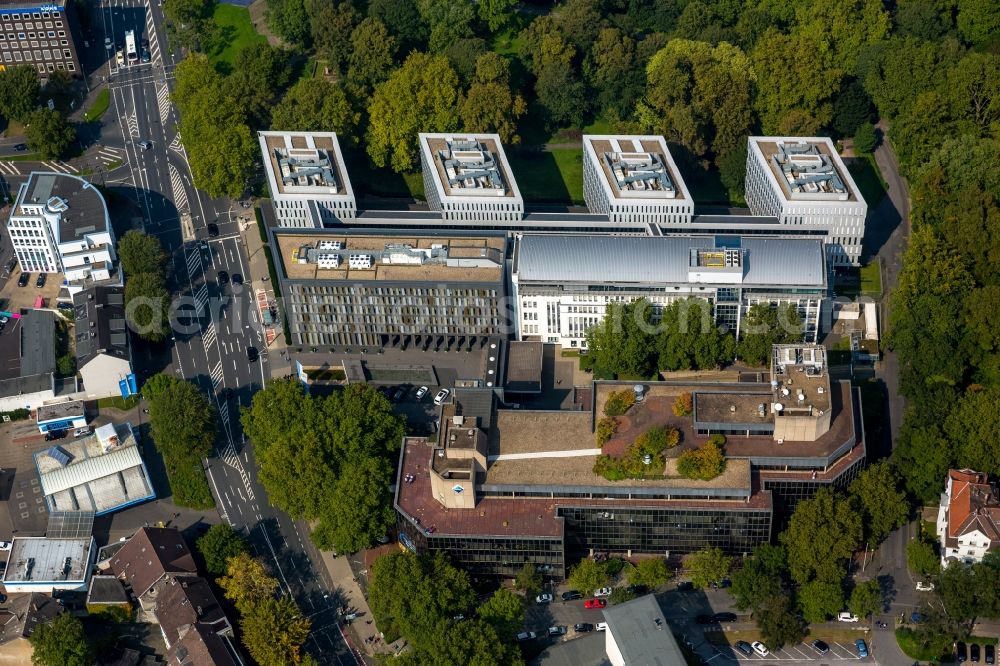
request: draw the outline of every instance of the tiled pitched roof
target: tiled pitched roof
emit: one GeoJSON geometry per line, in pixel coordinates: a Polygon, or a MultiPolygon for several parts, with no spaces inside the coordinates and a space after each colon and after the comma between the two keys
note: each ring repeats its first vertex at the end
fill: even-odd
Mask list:
{"type": "Polygon", "coordinates": [[[171,645],[178,640],[185,627],[199,623],[209,627],[216,632],[228,630],[230,626],[224,612],[206,580],[198,576],[170,576],[160,589],[157,597],[155,615],[167,640],[171,645]]]}
{"type": "Polygon", "coordinates": [[[986,474],[966,469],[949,471],[951,489],[948,510],[947,538],[955,538],[976,531],[982,532],[993,541],[1000,541],[1000,503],[994,495],[986,474]]]}
{"type": "Polygon", "coordinates": [[[175,529],[146,527],[138,531],[111,559],[110,564],[113,572],[131,586],[134,595],[139,598],[167,573],[196,573],[197,569],[192,555],[179,531],[175,529]]]}
{"type": "Polygon", "coordinates": [[[169,666],[236,666],[236,662],[226,644],[226,640],[214,632],[212,628],[198,623],[183,632],[179,640],[171,646],[167,654],[167,662],[169,666]]]}

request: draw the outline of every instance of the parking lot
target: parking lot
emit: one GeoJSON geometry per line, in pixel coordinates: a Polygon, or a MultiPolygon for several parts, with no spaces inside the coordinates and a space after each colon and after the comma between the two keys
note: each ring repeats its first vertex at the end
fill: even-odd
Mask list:
{"type": "Polygon", "coordinates": [[[872,657],[861,659],[853,643],[847,644],[830,641],[826,641],[829,647],[829,651],[822,655],[817,652],[808,644],[801,644],[793,646],[786,646],[779,650],[770,650],[770,654],[766,657],[755,654],[749,657],[744,655],[731,646],[723,648],[720,645],[720,654],[740,663],[761,662],[773,663],[777,661],[796,663],[820,661],[824,663],[835,661],[850,661],[872,663],[872,657]]]}

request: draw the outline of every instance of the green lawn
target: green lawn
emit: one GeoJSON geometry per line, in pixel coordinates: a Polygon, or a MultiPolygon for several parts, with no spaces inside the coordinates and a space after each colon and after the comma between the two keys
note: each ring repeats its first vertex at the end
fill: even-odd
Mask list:
{"type": "Polygon", "coordinates": [[[901,628],[896,630],[897,643],[902,651],[911,658],[923,661],[937,661],[950,657],[952,653],[952,639],[947,636],[939,636],[929,633],[918,633],[908,628],[901,628]]]}
{"type": "Polygon", "coordinates": [[[551,151],[535,153],[525,152],[508,154],[515,179],[525,201],[538,202],[571,203],[583,206],[582,177],[582,148],[578,149],[559,149],[551,151]]]}
{"type": "Polygon", "coordinates": [[[104,88],[99,93],[92,106],[85,112],[84,117],[87,122],[92,122],[101,118],[108,109],[110,104],[110,94],[108,88],[104,88]]]}
{"type": "Polygon", "coordinates": [[[227,71],[232,68],[237,54],[240,50],[252,44],[266,42],[266,38],[255,31],[247,9],[233,5],[218,3],[215,8],[213,19],[218,29],[218,35],[206,49],[211,63],[227,71]]]}
{"type": "Polygon", "coordinates": [[[513,56],[519,55],[520,48],[523,42],[516,30],[509,30],[508,31],[494,35],[493,42],[491,46],[492,50],[497,53],[502,55],[513,56]]]}
{"type": "Polygon", "coordinates": [[[885,183],[872,154],[866,154],[849,160],[848,168],[869,208],[874,207],[885,194],[885,183]]]}
{"type": "Polygon", "coordinates": [[[881,276],[881,261],[877,258],[865,266],[861,267],[860,271],[861,291],[862,295],[869,296],[873,298],[880,298],[882,293],[881,276]]]}
{"type": "Polygon", "coordinates": [[[139,396],[133,395],[126,399],[124,399],[118,396],[102,398],[97,401],[98,408],[113,408],[125,411],[133,409],[139,403],[139,396]]]}

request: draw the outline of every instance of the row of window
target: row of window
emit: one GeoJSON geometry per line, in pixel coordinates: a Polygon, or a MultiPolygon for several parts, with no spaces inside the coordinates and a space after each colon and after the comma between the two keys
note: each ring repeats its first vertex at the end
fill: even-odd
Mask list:
{"type": "Polygon", "coordinates": [[[6,22],[15,21],[19,21],[23,19],[28,22],[31,19],[40,20],[38,19],[58,18],[61,16],[61,12],[57,10],[51,10],[53,11],[34,12],[32,13],[26,12],[22,14],[18,13],[6,13],[2,14],[2,20],[6,22]]]}
{"type": "MultiPolygon", "coordinates": [[[[62,57],[71,58],[70,50],[65,50],[65,56],[60,56],[58,52],[43,51],[35,50],[33,59],[31,51],[24,51],[22,56],[22,51],[16,51],[12,53],[8,51],[3,51],[3,58],[4,62],[17,62],[37,60],[49,60],[62,57]]],[[[47,63],[48,72],[54,71],[57,65],[59,70],[64,68],[70,71],[75,71],[75,63],[71,62],[47,63]]],[[[39,64],[39,71],[42,71],[42,64],[39,64]]]]}
{"type": "MultiPolygon", "coordinates": [[[[0,41],[4,41],[9,40],[13,42],[17,40],[26,40],[44,39],[47,37],[51,39],[57,37],[66,37],[65,31],[61,30],[57,31],[49,30],[50,31],[37,33],[33,32],[26,33],[22,32],[14,33],[0,33],[0,41]]],[[[32,43],[32,46],[37,46],[37,43],[32,43]]],[[[27,47],[27,43],[21,45],[27,47]]],[[[65,41],[62,43],[66,44],[69,43],[65,41]]],[[[14,46],[19,45],[15,42],[14,46]]]]}

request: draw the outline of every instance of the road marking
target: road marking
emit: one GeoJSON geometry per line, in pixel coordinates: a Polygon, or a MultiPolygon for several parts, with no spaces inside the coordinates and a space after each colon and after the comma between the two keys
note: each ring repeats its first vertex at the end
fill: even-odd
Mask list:
{"type": "Polygon", "coordinates": [[[202,339],[205,347],[208,348],[217,341],[217,333],[216,328],[213,322],[210,322],[202,335],[202,339]]]}
{"type": "Polygon", "coordinates": [[[166,123],[169,117],[171,110],[171,105],[169,95],[169,89],[165,82],[162,86],[156,85],[157,93],[157,99],[158,107],[161,123],[166,123]]]}
{"type": "Polygon", "coordinates": [[[184,154],[184,150],[179,132],[174,138],[169,145],[170,149],[182,154],[184,154]]]}
{"type": "Polygon", "coordinates": [[[0,162],[0,168],[5,174],[14,175],[19,175],[20,172],[17,166],[14,162],[0,162]]]}
{"type": "Polygon", "coordinates": [[[125,116],[125,121],[127,126],[129,130],[130,136],[139,137],[140,133],[138,124],[137,115],[134,113],[125,116]]]}
{"type": "Polygon", "coordinates": [[[189,276],[193,275],[195,271],[201,268],[202,262],[201,252],[196,247],[193,251],[186,253],[186,259],[189,276]]]}
{"type": "Polygon", "coordinates": [[[172,164],[168,164],[175,206],[179,212],[189,210],[189,203],[186,191],[179,172],[172,164]]]}
{"type": "Polygon", "coordinates": [[[212,382],[214,388],[218,388],[218,387],[224,380],[222,364],[220,360],[213,369],[210,374],[212,382]]]}

